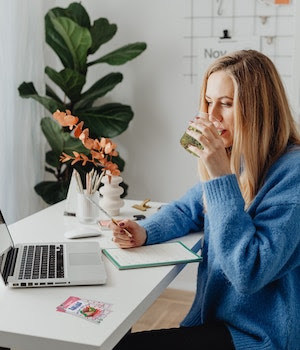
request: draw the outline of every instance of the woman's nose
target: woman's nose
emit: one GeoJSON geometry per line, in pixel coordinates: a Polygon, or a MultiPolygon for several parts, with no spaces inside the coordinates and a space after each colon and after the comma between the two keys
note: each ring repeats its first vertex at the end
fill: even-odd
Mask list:
{"type": "Polygon", "coordinates": [[[210,114],[209,117],[209,119],[213,124],[216,128],[220,128],[221,126],[221,121],[220,119],[215,117],[213,114],[210,114]]]}
{"type": "Polygon", "coordinates": [[[209,109],[209,114],[213,117],[220,122],[221,122],[223,118],[222,115],[217,107],[218,106],[211,106],[209,109]]]}

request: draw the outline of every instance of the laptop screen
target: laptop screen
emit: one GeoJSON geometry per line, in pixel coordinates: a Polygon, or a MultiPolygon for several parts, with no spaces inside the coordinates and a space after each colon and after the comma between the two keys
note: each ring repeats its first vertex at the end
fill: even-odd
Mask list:
{"type": "Polygon", "coordinates": [[[6,224],[1,211],[0,212],[0,273],[6,285],[7,282],[8,274],[11,262],[11,253],[13,249],[13,242],[10,235],[6,224]]]}

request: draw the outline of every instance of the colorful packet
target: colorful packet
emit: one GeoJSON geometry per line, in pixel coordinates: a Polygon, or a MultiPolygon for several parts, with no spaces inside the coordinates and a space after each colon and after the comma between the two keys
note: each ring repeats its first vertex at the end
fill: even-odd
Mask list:
{"type": "Polygon", "coordinates": [[[71,296],[55,309],[60,312],[64,312],[90,321],[96,323],[102,322],[105,317],[111,312],[111,308],[112,304],[107,303],[99,301],[90,300],[86,299],[82,299],[78,297],[71,296]]]}

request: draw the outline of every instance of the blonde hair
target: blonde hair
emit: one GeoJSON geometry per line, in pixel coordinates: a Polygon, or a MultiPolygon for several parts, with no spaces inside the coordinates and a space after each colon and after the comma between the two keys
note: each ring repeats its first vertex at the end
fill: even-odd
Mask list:
{"type": "MultiPolygon", "coordinates": [[[[300,135],[292,116],[288,101],[282,82],[274,65],[268,57],[255,50],[240,50],[221,57],[210,66],[205,74],[201,91],[200,102],[201,110],[207,111],[207,103],[205,97],[208,78],[212,73],[223,70],[232,78],[234,86],[234,100],[233,104],[234,114],[234,135],[232,148],[227,150],[228,156],[230,158],[231,170],[237,176],[246,207],[248,207],[263,184],[268,170],[273,163],[285,152],[288,143],[300,144],[300,135]]],[[[209,180],[209,176],[203,163],[199,161],[198,169],[202,180],[209,180]]]]}

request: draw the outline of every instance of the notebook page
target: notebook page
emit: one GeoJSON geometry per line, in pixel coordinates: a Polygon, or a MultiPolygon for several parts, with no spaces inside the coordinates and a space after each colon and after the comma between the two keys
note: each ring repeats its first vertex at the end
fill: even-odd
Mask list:
{"type": "Polygon", "coordinates": [[[120,267],[144,267],[148,265],[151,266],[193,261],[199,261],[201,258],[196,254],[183,245],[181,242],[172,242],[170,243],[164,243],[128,249],[115,248],[105,249],[104,252],[110,259],[120,267]]]}

